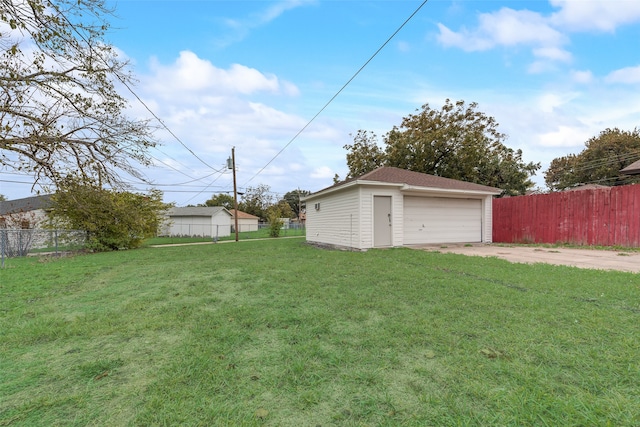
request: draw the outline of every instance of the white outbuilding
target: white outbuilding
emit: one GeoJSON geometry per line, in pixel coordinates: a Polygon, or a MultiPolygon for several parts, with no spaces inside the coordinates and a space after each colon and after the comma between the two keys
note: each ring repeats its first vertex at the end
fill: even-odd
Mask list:
{"type": "Polygon", "coordinates": [[[492,242],[492,198],[502,192],[497,188],[390,167],[382,167],[361,176],[341,182],[305,197],[306,207],[306,241],[362,250],[372,248],[427,244],[492,242]]]}
{"type": "Polygon", "coordinates": [[[242,211],[237,211],[234,209],[229,209],[232,214],[232,225],[235,225],[235,215],[237,215],[238,227],[238,232],[248,232],[257,231],[259,228],[259,217],[242,211]]]}
{"type": "Polygon", "coordinates": [[[232,214],[228,210],[223,207],[175,207],[168,210],[166,214],[167,218],[166,224],[161,233],[162,235],[188,237],[210,237],[214,238],[219,237],[229,236],[231,232],[232,214]]]}

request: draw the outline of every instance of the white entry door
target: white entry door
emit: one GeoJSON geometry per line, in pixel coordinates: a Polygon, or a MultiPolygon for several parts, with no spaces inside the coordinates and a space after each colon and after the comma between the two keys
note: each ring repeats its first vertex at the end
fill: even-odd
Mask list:
{"type": "Polygon", "coordinates": [[[392,245],[392,228],[391,205],[391,196],[374,196],[374,247],[387,247],[392,245]]]}

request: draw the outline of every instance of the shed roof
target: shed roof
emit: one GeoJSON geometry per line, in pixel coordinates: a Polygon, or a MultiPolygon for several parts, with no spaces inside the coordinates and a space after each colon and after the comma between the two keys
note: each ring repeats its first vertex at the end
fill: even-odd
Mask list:
{"type": "Polygon", "coordinates": [[[254,219],[259,220],[259,217],[242,211],[233,209],[230,209],[229,211],[233,217],[237,211],[238,215],[238,219],[254,219]]]}
{"type": "Polygon", "coordinates": [[[640,160],[638,160],[624,168],[620,170],[620,173],[628,175],[635,175],[640,174],[640,160]]]}
{"type": "Polygon", "coordinates": [[[30,197],[4,201],[0,201],[0,215],[7,215],[22,212],[28,212],[41,209],[46,209],[51,207],[51,195],[39,195],[30,197]]]}
{"type": "Polygon", "coordinates": [[[311,199],[315,195],[327,192],[351,185],[365,184],[379,182],[379,183],[396,184],[411,187],[418,187],[422,189],[430,189],[449,190],[459,192],[470,192],[494,194],[499,194],[502,190],[497,188],[473,183],[416,172],[393,167],[381,167],[363,175],[340,182],[334,185],[321,190],[306,197],[305,199],[311,199]]]}
{"type": "Polygon", "coordinates": [[[207,217],[211,217],[221,212],[224,212],[230,216],[233,214],[223,207],[174,207],[167,210],[167,215],[171,217],[185,217],[190,216],[207,217]]]}

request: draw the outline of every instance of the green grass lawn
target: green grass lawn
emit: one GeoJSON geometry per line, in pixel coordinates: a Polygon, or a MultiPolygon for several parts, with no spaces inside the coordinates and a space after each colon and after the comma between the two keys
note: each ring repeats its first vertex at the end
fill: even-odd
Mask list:
{"type": "MultiPolygon", "coordinates": [[[[191,243],[212,242],[214,238],[208,237],[155,237],[145,241],[144,246],[191,243]]],[[[255,231],[243,232],[238,232],[238,239],[242,241],[246,240],[270,238],[269,234],[269,230],[266,226],[255,231]]],[[[288,228],[280,230],[280,237],[305,237],[305,228],[288,228]]],[[[235,233],[232,233],[228,236],[219,237],[217,241],[226,241],[235,240],[235,233]]]]}
{"type": "Polygon", "coordinates": [[[637,274],[586,270],[559,266],[511,264],[506,261],[404,249],[372,250],[365,253],[321,250],[304,244],[299,238],[214,245],[156,248],[55,259],[10,259],[0,274],[0,426],[171,425],[206,426],[546,426],[640,426],[640,278],[637,274]]]}

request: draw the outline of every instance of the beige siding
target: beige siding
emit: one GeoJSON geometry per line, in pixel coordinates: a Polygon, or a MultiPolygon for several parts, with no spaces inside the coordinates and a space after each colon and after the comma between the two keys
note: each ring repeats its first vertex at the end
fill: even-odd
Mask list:
{"type": "Polygon", "coordinates": [[[213,216],[178,216],[170,218],[169,229],[169,235],[174,236],[186,236],[219,237],[230,236],[231,219],[228,214],[221,213],[213,216]]]}
{"type": "Polygon", "coordinates": [[[492,243],[492,217],[493,219],[492,210],[492,206],[493,196],[487,196],[483,201],[483,242],[488,243],[492,243]]]}
{"type": "Polygon", "coordinates": [[[306,231],[307,241],[361,249],[359,226],[360,220],[360,208],[358,202],[358,189],[348,189],[347,190],[322,197],[318,197],[307,201],[306,212],[306,231]],[[315,209],[317,204],[320,209],[315,209]]]}
{"type": "MultiPolygon", "coordinates": [[[[246,218],[238,218],[238,231],[241,232],[257,231],[258,229],[258,219],[246,218]]],[[[234,219],[231,219],[231,222],[233,226],[234,224],[234,219]]]]}
{"type": "Polygon", "coordinates": [[[374,224],[373,222],[374,208],[373,204],[374,196],[392,196],[392,246],[403,246],[403,195],[396,189],[383,186],[377,187],[367,187],[361,187],[360,197],[361,203],[362,220],[360,225],[362,234],[361,243],[362,248],[374,248],[374,224]]]}
{"type": "Polygon", "coordinates": [[[361,185],[307,200],[307,217],[306,228],[308,241],[362,249],[374,248],[374,196],[391,196],[392,232],[392,246],[420,243],[408,228],[412,226],[410,218],[407,218],[408,211],[405,207],[405,197],[413,197],[417,199],[431,199],[450,200],[449,209],[445,214],[439,212],[440,227],[436,231],[441,234],[434,239],[441,243],[462,240],[455,235],[460,231],[448,224],[457,221],[466,227],[471,226],[473,235],[469,242],[492,242],[492,196],[462,196],[452,197],[439,192],[404,194],[397,186],[381,184],[382,185],[361,185]],[[315,209],[315,204],[319,204],[319,210],[315,209]],[[456,220],[456,215],[461,217],[456,220]],[[469,217],[473,213],[473,218],[469,217]]]}

